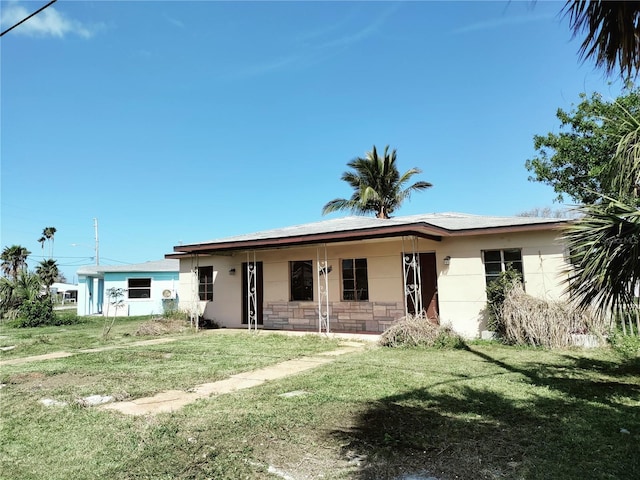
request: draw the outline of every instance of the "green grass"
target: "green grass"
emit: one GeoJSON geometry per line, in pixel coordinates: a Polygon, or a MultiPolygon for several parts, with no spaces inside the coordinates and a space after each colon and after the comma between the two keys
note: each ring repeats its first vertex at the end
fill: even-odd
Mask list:
{"type": "Polygon", "coordinates": [[[2,368],[2,380],[9,385],[0,390],[2,421],[0,428],[0,479],[206,479],[279,478],[267,472],[270,465],[294,478],[357,479],[393,479],[404,473],[427,473],[442,479],[640,479],[640,363],[637,358],[623,360],[611,350],[557,351],[512,348],[494,344],[471,345],[467,350],[370,349],[339,358],[326,366],[250,389],[195,402],[174,413],[138,418],[81,406],[43,407],[37,400],[47,397],[69,401],[87,394],[128,394],[136,397],[171,388],[182,388],[293,357],[334,348],[336,343],[316,337],[287,337],[276,335],[206,334],[182,338],[176,342],[152,347],[135,347],[2,368]],[[300,390],[306,394],[287,398],[279,395],[300,390]]]}
{"type": "MultiPolygon", "coordinates": [[[[46,326],[30,328],[14,328],[10,326],[10,322],[0,322],[0,346],[16,346],[12,350],[0,351],[0,361],[12,358],[43,354],[53,351],[73,351],[77,350],[127,344],[145,339],[145,337],[135,336],[134,333],[143,321],[148,321],[152,317],[120,317],[116,319],[110,334],[107,338],[103,338],[104,317],[82,317],[83,323],[74,325],[46,326]]],[[[171,336],[189,335],[194,332],[187,328],[183,334],[177,332],[171,336]]]]}

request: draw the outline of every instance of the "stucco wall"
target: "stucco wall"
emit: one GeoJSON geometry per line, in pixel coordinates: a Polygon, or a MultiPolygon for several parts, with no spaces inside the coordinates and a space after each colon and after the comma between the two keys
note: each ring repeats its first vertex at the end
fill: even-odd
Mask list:
{"type": "Polygon", "coordinates": [[[128,289],[128,279],[135,278],[151,278],[150,298],[129,298],[126,291],[123,300],[126,306],[124,310],[129,316],[146,315],[159,315],[164,313],[162,292],[166,289],[176,290],[178,282],[178,274],[171,272],[104,272],[104,286],[105,296],[104,300],[103,313],[107,314],[107,309],[112,307],[108,306],[109,300],[107,290],[111,288],[117,288],[128,289]]]}
{"type": "Polygon", "coordinates": [[[441,323],[447,323],[466,336],[476,336],[486,325],[486,318],[484,310],[486,302],[485,283],[485,272],[481,254],[482,250],[490,250],[520,248],[522,251],[525,286],[527,293],[543,298],[556,299],[562,297],[562,272],[566,267],[563,245],[556,239],[556,233],[547,231],[501,235],[487,235],[445,239],[437,252],[439,273],[438,278],[438,287],[441,323]],[[449,265],[444,265],[443,260],[447,256],[451,257],[449,265]]]}
{"type": "MultiPolygon", "coordinates": [[[[559,298],[562,290],[559,273],[565,267],[563,246],[555,239],[555,232],[540,232],[443,238],[441,242],[418,239],[415,245],[416,252],[435,252],[438,283],[439,308],[441,323],[449,324],[458,332],[468,337],[475,337],[484,328],[485,278],[482,250],[516,248],[522,249],[526,292],[542,297],[559,298]],[[451,257],[449,265],[443,264],[446,256],[451,257]]],[[[401,317],[404,312],[403,272],[401,258],[401,251],[412,251],[412,243],[407,239],[388,239],[384,240],[330,244],[326,246],[327,263],[333,268],[328,277],[328,295],[330,304],[332,329],[348,331],[382,331],[390,322],[389,316],[401,317]],[[369,302],[342,302],[341,259],[362,258],[367,258],[369,302]]],[[[180,307],[186,310],[193,308],[223,326],[234,328],[241,327],[242,303],[242,263],[247,261],[247,253],[223,256],[200,256],[196,259],[181,260],[179,285],[180,307]],[[214,299],[210,302],[197,301],[198,283],[192,270],[196,265],[214,267],[214,299]],[[235,275],[228,274],[230,269],[235,269],[235,275]]],[[[255,252],[255,260],[263,263],[265,328],[317,329],[317,306],[318,292],[317,277],[314,272],[314,302],[289,302],[289,261],[310,260],[325,259],[325,246],[289,248],[255,252]]]]}
{"type": "Polygon", "coordinates": [[[81,316],[99,314],[97,313],[102,313],[103,295],[103,287],[104,283],[102,278],[96,276],[86,275],[79,275],[78,280],[77,314],[81,316]]]}

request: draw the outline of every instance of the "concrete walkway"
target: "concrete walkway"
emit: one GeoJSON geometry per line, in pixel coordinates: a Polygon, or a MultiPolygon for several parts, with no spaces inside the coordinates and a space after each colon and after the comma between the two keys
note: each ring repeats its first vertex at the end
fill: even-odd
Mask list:
{"type": "Polygon", "coordinates": [[[197,400],[257,386],[269,381],[284,378],[332,362],[337,356],[362,350],[365,344],[358,342],[342,342],[338,349],[286,361],[251,371],[233,375],[226,379],[214,382],[197,385],[190,392],[175,390],[161,392],[151,397],[142,398],[130,401],[116,402],[103,405],[99,408],[107,410],[113,410],[130,415],[144,415],[171,412],[197,400]]]}

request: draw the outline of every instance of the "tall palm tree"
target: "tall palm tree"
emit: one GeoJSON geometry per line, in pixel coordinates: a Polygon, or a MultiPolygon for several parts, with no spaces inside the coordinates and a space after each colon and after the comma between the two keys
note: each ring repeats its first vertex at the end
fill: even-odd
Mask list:
{"type": "Polygon", "coordinates": [[[42,236],[38,239],[39,244],[40,243],[43,253],[43,259],[44,257],[44,245],[46,241],[46,237],[42,236]]]}
{"type": "Polygon", "coordinates": [[[56,231],[57,231],[55,227],[47,227],[43,229],[42,237],[38,240],[42,245],[44,249],[44,242],[45,240],[49,242],[50,251],[49,258],[53,258],[53,244],[54,238],[56,231]]]}
{"type": "Polygon", "coordinates": [[[56,261],[51,259],[41,261],[39,265],[36,268],[36,273],[42,282],[46,289],[47,297],[50,293],[50,289],[51,285],[55,282],[59,274],[59,270],[56,261]]]}
{"type": "Polygon", "coordinates": [[[407,186],[412,177],[422,171],[417,168],[413,168],[400,175],[396,165],[396,150],[389,151],[389,146],[385,147],[383,155],[379,156],[374,145],[372,151],[366,153],[365,158],[355,158],[346,165],[354,171],[343,172],[341,179],[346,182],[353,188],[354,192],[350,199],[337,198],[327,203],[323,208],[323,215],[340,210],[347,210],[357,214],[364,214],[373,213],[379,218],[387,219],[413,192],[423,190],[432,187],[431,182],[419,181],[407,186]]]}
{"type": "Polygon", "coordinates": [[[568,0],[563,9],[564,14],[569,17],[570,23],[574,38],[586,30],[586,36],[581,45],[579,53],[583,59],[591,58],[595,60],[596,66],[604,68],[607,73],[612,73],[619,66],[621,75],[632,76],[633,72],[637,74],[640,69],[640,3],[633,1],[628,2],[595,0],[588,1],[580,0],[568,0]]]}
{"type": "Polygon", "coordinates": [[[0,260],[2,260],[0,267],[5,275],[16,281],[19,273],[21,270],[26,269],[27,265],[26,261],[31,252],[26,249],[26,248],[19,245],[13,245],[9,247],[5,247],[0,255],[0,260]]]}

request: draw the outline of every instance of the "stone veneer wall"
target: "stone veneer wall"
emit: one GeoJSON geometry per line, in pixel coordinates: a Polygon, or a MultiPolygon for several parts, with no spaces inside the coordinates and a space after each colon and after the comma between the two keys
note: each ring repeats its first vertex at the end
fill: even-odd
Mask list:
{"type": "MultiPolygon", "coordinates": [[[[329,302],[330,314],[330,330],[338,332],[373,332],[380,333],[387,329],[394,321],[404,316],[404,304],[395,302],[329,302]]],[[[263,320],[264,328],[269,329],[310,331],[316,331],[318,327],[318,304],[313,302],[266,302],[263,309],[263,320]]]]}

